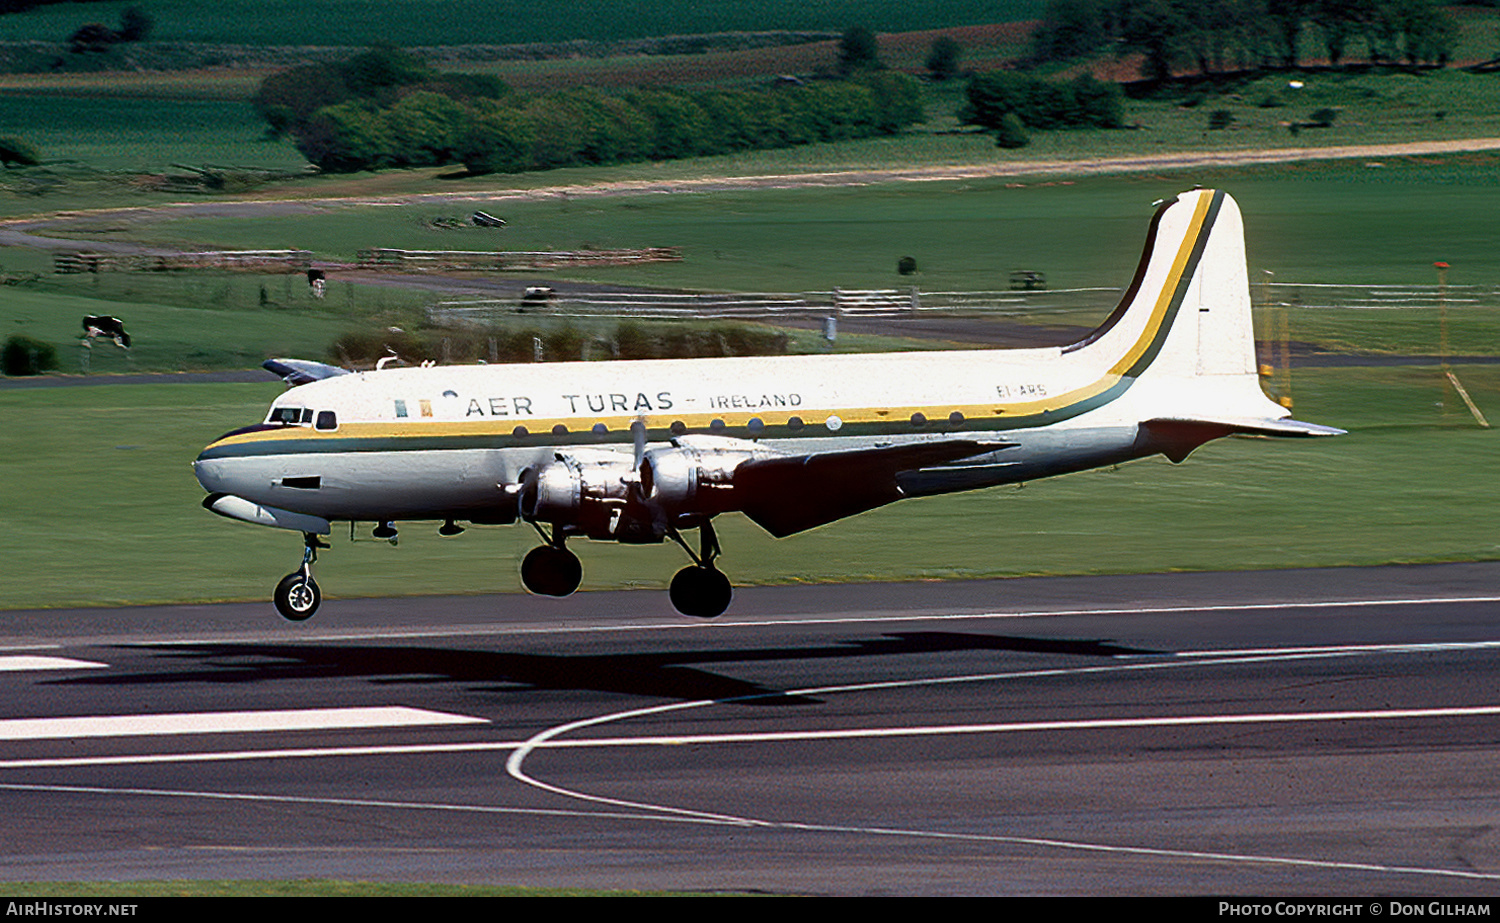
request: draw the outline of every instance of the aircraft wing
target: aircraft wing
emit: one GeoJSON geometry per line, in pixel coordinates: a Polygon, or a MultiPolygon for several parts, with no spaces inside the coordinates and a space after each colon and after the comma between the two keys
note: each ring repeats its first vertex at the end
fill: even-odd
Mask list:
{"type": "Polygon", "coordinates": [[[1014,447],[1014,443],[981,442],[976,440],[946,440],[857,449],[806,455],[750,459],[737,467],[733,477],[740,508],[749,518],[776,537],[784,537],[901,499],[904,495],[896,480],[899,473],[1014,447]]]}
{"type": "Polygon", "coordinates": [[[273,358],[265,361],[262,367],[282,378],[293,387],[328,378],[349,374],[348,370],[313,361],[288,358],[273,358]]]}

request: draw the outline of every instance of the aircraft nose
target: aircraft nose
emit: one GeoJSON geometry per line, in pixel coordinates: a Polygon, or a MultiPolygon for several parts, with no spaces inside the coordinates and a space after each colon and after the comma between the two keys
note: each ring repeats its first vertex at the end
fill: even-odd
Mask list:
{"type": "Polygon", "coordinates": [[[193,464],[194,473],[201,486],[209,493],[220,493],[227,492],[225,474],[222,464],[218,461],[206,459],[200,456],[193,464]]]}

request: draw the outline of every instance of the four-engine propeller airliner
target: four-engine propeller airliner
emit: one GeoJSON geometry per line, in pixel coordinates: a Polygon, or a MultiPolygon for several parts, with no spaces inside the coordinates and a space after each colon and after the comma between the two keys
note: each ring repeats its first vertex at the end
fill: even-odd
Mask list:
{"type": "Polygon", "coordinates": [[[304,533],[303,564],[274,590],[275,608],[292,621],[311,617],[322,598],[310,568],[333,521],[374,522],[377,537],[394,537],[397,521],[440,521],[443,535],[463,531],[459,523],[531,523],[542,540],[521,562],[521,582],[534,594],[567,597],[581,584],[582,568],[567,539],[680,544],[692,561],[670,581],[671,601],[681,613],[711,618],[729,607],[732,585],[718,567],[714,517],[737,511],[780,538],[899,500],[1036,479],[1161,454],[1178,463],[1204,442],[1234,434],[1305,437],[1339,434],[1341,430],[1294,420],[1262,392],[1257,375],[1240,211],[1224,192],[1194,189],[1160,205],[1151,222],[1142,259],[1123,299],[1101,326],[1073,345],[1041,349],[401,368],[354,373],[293,359],[266,363],[294,385],[273,403],[264,422],[226,434],[205,448],[194,465],[209,509],[227,517],[304,533]],[[697,551],[683,536],[697,529],[697,551]]]}

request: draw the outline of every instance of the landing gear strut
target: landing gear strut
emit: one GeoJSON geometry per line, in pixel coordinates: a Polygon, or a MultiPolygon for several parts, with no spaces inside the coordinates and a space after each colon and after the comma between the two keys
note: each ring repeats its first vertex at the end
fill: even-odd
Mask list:
{"type": "Polygon", "coordinates": [[[296,571],[283,577],[274,590],[273,601],[278,613],[288,620],[300,622],[309,618],[315,613],[321,602],[321,592],[311,573],[311,565],[316,559],[316,549],[329,547],[326,543],[322,543],[314,533],[304,533],[304,554],[302,566],[296,571]]]}
{"type": "Polygon", "coordinates": [[[669,588],[669,596],[675,608],[684,615],[711,619],[726,611],[732,599],[733,593],[729,579],[713,565],[721,550],[710,521],[705,520],[700,528],[700,552],[696,555],[678,532],[673,530],[668,533],[688,554],[694,563],[675,573],[669,588]]]}
{"type": "Polygon", "coordinates": [[[532,549],[524,557],[521,564],[521,579],[525,588],[534,594],[555,597],[566,597],[576,591],[582,580],[582,565],[577,556],[565,547],[565,537],[559,536],[555,527],[554,534],[550,539],[537,525],[538,531],[547,543],[532,549]]]}

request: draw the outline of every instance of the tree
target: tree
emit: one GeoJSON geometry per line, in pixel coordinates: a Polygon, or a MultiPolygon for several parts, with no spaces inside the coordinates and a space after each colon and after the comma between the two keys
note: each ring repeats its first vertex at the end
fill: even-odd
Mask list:
{"type": "Polygon", "coordinates": [[[1266,0],[1266,13],[1269,17],[1279,58],[1283,67],[1297,67],[1299,60],[1299,46],[1301,33],[1316,0],[1266,0]]]}
{"type": "Polygon", "coordinates": [[[1029,128],[1044,129],[1092,126],[1116,129],[1123,123],[1123,102],[1119,85],[1099,81],[1086,73],[1068,84],[1055,84],[1015,72],[993,72],[972,77],[967,89],[967,103],[960,115],[961,122],[997,131],[1006,115],[1014,115],[1029,128]]]}
{"type": "Polygon", "coordinates": [[[381,113],[364,101],[350,101],[319,110],[297,136],[296,144],[300,152],[321,169],[330,172],[350,172],[373,169],[393,162],[393,143],[381,113]]]}
{"type": "Polygon", "coordinates": [[[1433,0],[1387,0],[1381,11],[1386,22],[1388,33],[1394,39],[1393,56],[1399,55],[1410,67],[1420,64],[1445,65],[1451,58],[1458,39],[1458,27],[1456,21],[1433,0]]]}
{"type": "Polygon", "coordinates": [[[389,46],[376,48],[358,55],[339,66],[344,82],[354,96],[362,98],[376,98],[393,89],[415,85],[436,77],[436,73],[417,57],[399,49],[389,46]]]}
{"type": "Polygon", "coordinates": [[[1042,61],[1059,61],[1094,54],[1106,45],[1110,38],[1105,0],[1049,0],[1040,24],[1031,37],[1033,56],[1042,61]]]}
{"type": "Polygon", "coordinates": [[[927,70],[933,80],[946,81],[959,76],[962,50],[958,42],[949,36],[943,34],[932,41],[925,64],[927,70]]]}
{"type": "Polygon", "coordinates": [[[470,118],[458,145],[458,157],[471,173],[479,174],[496,172],[507,173],[521,172],[531,167],[535,138],[526,119],[515,109],[490,103],[477,103],[470,111],[470,118]]]}
{"type": "Polygon", "coordinates": [[[154,19],[138,7],[131,7],[124,10],[121,15],[121,25],[118,31],[119,40],[126,42],[138,42],[145,41],[149,36],[154,26],[154,19]]]}
{"type": "Polygon", "coordinates": [[[847,29],[839,39],[837,70],[842,75],[847,76],[861,70],[876,69],[882,67],[879,57],[878,39],[871,29],[861,26],[847,29]]]}
{"type": "Polygon", "coordinates": [[[76,54],[95,53],[103,53],[120,41],[120,35],[101,23],[90,23],[82,26],[69,36],[69,50],[76,54]]]}
{"type": "Polygon", "coordinates": [[[297,133],[319,109],[349,100],[353,96],[339,68],[321,64],[300,65],[267,76],[251,99],[252,104],[267,122],[272,135],[278,137],[297,133]]]}
{"type": "Polygon", "coordinates": [[[1029,144],[1030,138],[1025,126],[1020,118],[1013,111],[1004,115],[1000,121],[996,131],[996,145],[1001,148],[1012,149],[1023,147],[1029,144]]]}
{"type": "Polygon", "coordinates": [[[28,376],[59,368],[56,347],[50,343],[21,334],[16,334],[9,337],[0,351],[0,366],[6,376],[28,376]]]}
{"type": "Polygon", "coordinates": [[[1309,14],[1311,21],[1321,35],[1330,65],[1336,66],[1340,64],[1347,50],[1349,42],[1367,32],[1376,18],[1375,0],[1314,0],[1309,14]]]}
{"type": "Polygon", "coordinates": [[[626,99],[652,123],[653,141],[649,154],[651,159],[662,160],[693,156],[704,149],[709,133],[709,119],[702,107],[686,94],[675,90],[640,90],[627,95],[626,99]]]}
{"type": "Polygon", "coordinates": [[[463,126],[469,115],[460,104],[451,98],[436,93],[419,91],[408,95],[384,113],[385,130],[391,141],[391,156],[394,164],[410,166],[441,165],[455,159],[463,126]]]}
{"type": "Polygon", "coordinates": [[[21,166],[34,166],[40,164],[40,154],[32,145],[22,139],[11,136],[0,137],[0,161],[7,170],[14,164],[21,166]]]}
{"type": "Polygon", "coordinates": [[[1188,54],[1183,39],[1189,28],[1188,20],[1173,0],[1143,0],[1138,3],[1121,3],[1120,37],[1122,49],[1142,53],[1145,59],[1142,65],[1143,75],[1151,80],[1162,81],[1170,79],[1174,70],[1188,54]]]}
{"type": "Polygon", "coordinates": [[[874,128],[880,133],[891,134],[924,120],[925,114],[920,87],[915,79],[906,74],[894,73],[871,74],[859,82],[868,87],[872,92],[877,114],[874,128]]]}

